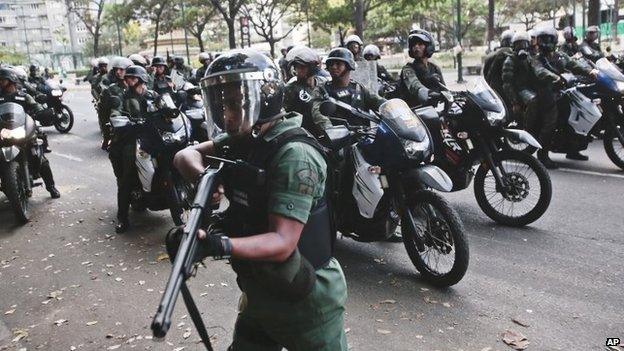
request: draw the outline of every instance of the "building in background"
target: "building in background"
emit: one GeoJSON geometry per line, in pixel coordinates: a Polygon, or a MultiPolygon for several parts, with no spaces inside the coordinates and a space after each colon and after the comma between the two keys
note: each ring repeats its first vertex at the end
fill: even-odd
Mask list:
{"type": "Polygon", "coordinates": [[[48,0],[14,0],[0,2],[0,50],[9,50],[23,54],[27,61],[43,66],[55,69],[71,70],[82,66],[82,50],[89,37],[89,33],[82,23],[76,20],[74,14],[69,14],[63,2],[48,0]]]}

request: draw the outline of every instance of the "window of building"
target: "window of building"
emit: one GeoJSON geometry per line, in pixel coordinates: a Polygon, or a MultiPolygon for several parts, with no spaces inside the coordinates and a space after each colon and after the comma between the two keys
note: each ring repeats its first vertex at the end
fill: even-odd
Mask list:
{"type": "Polygon", "coordinates": [[[0,23],[4,23],[6,20],[6,18],[4,17],[0,17],[0,23]]]}

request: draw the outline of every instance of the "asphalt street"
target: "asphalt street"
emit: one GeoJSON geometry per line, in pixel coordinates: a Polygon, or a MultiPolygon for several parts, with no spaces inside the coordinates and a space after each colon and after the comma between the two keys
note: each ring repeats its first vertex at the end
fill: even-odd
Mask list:
{"type": "MultiPolygon", "coordinates": [[[[337,241],[336,255],[345,270],[349,289],[345,327],[351,350],[512,350],[501,339],[507,330],[523,334],[529,342],[528,350],[604,350],[607,337],[624,338],[624,264],[624,225],[623,214],[624,174],[606,158],[600,140],[589,145],[589,162],[574,162],[555,156],[566,168],[552,171],[553,200],[545,216],[525,229],[508,228],[493,223],[477,206],[472,189],[445,195],[463,219],[470,246],[470,269],[459,284],[444,290],[433,288],[420,279],[401,244],[387,243],[362,244],[343,237],[337,241]]],[[[133,228],[128,234],[115,235],[116,185],[106,153],[99,149],[100,136],[87,87],[71,88],[65,96],[77,119],[71,134],[62,135],[47,127],[52,151],[49,157],[62,198],[54,201],[42,187],[36,188],[31,201],[32,221],[24,226],[16,225],[5,197],[0,193],[0,350],[202,350],[198,337],[182,301],[178,302],[172,327],[165,341],[153,341],[149,327],[170,270],[163,244],[166,232],[173,224],[167,211],[131,213],[133,228]]],[[[209,261],[189,283],[218,350],[225,350],[231,339],[239,294],[233,271],[224,261],[209,261]]]]}

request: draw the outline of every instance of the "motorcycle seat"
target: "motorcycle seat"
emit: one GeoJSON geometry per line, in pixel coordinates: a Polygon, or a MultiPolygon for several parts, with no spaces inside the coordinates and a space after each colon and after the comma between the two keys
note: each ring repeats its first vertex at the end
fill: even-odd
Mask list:
{"type": "Polygon", "coordinates": [[[418,108],[417,108],[413,110],[415,114],[425,121],[438,120],[440,117],[438,113],[434,107],[430,106],[426,106],[418,108]]]}

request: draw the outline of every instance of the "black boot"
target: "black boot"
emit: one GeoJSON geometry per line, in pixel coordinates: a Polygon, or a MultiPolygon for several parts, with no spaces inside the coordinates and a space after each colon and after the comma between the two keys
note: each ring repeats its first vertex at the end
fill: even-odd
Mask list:
{"type": "Polygon", "coordinates": [[[116,233],[120,234],[123,233],[124,233],[129,229],[130,225],[128,220],[126,219],[124,220],[118,220],[118,223],[115,228],[116,233]]]}
{"type": "Polygon", "coordinates": [[[57,188],[53,185],[52,186],[47,188],[47,190],[50,194],[51,198],[56,199],[61,197],[61,195],[57,188]]]}
{"type": "Polygon", "coordinates": [[[575,152],[571,152],[567,153],[566,157],[567,159],[583,161],[586,161],[590,158],[587,156],[582,154],[578,151],[573,151],[575,152]]]}
{"type": "Polygon", "coordinates": [[[540,149],[537,154],[538,158],[538,160],[548,169],[556,169],[558,168],[558,164],[550,159],[549,154],[550,153],[546,150],[540,149]]]}
{"type": "Polygon", "coordinates": [[[104,138],[101,143],[101,149],[108,152],[110,144],[110,140],[104,138]]]}

